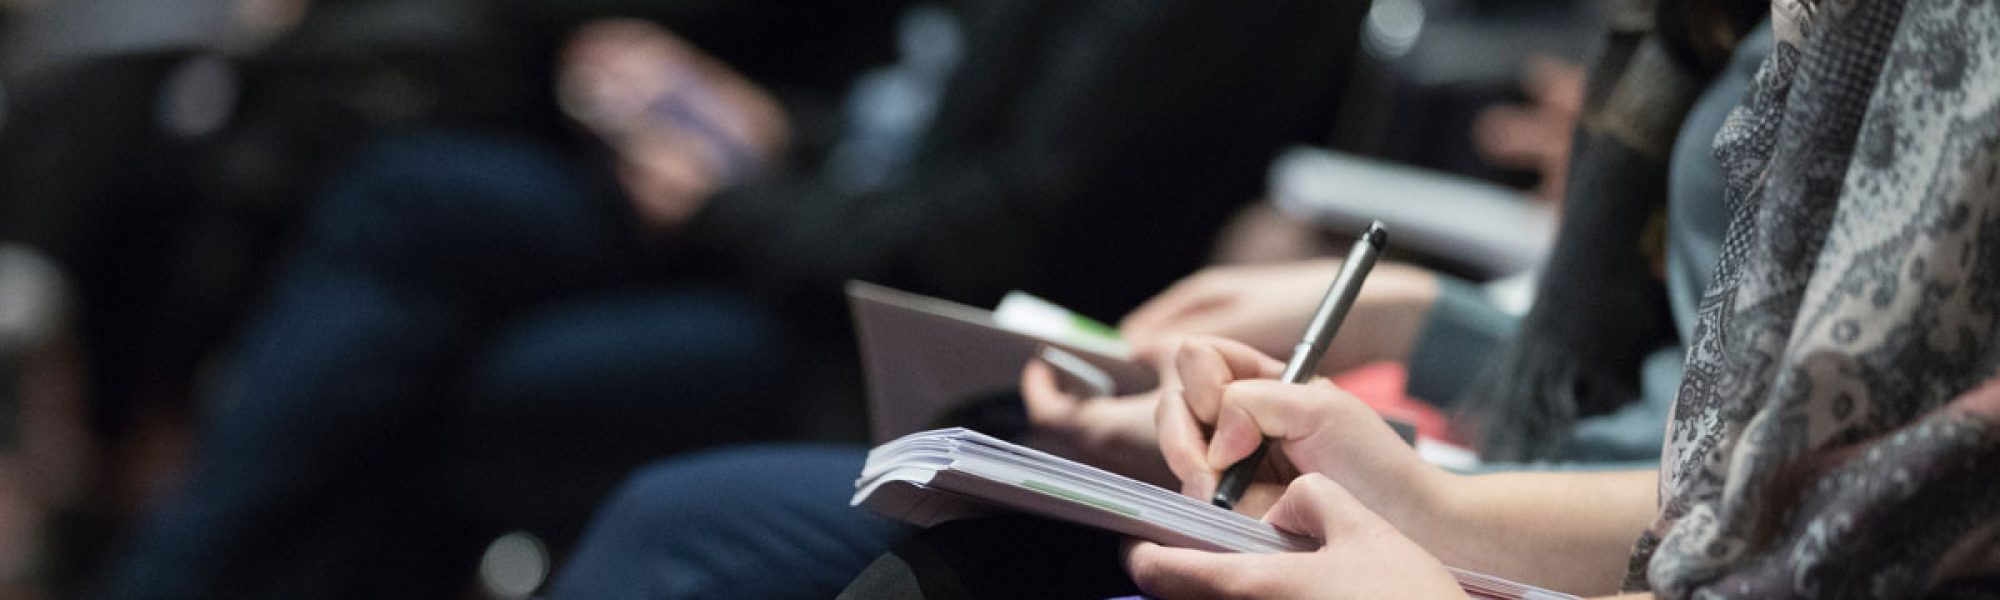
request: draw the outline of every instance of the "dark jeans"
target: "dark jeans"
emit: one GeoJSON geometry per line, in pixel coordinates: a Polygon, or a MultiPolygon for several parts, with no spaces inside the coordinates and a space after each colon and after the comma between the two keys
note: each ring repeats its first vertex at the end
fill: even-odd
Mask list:
{"type": "Polygon", "coordinates": [[[1077,598],[1094,600],[1137,593],[1118,562],[1119,535],[1015,514],[959,521],[920,531],[848,505],[865,458],[864,448],[833,446],[753,446],[678,458],[649,467],[625,485],[605,504],[553,588],[554,600],[662,600],[734,597],[780,599],[868,598],[970,600],[1013,598],[1077,598]]]}
{"type": "Polygon", "coordinates": [[[348,597],[453,597],[463,589],[481,544],[499,531],[525,528],[561,546],[579,532],[590,509],[633,467],[670,452],[773,435],[792,407],[785,377],[793,360],[772,314],[731,292],[672,282],[648,264],[625,222],[613,187],[584,161],[521,140],[429,133],[391,140],[370,151],[327,194],[237,356],[227,390],[211,408],[187,482],[145,521],[129,551],[96,592],[111,598],[348,597]]]}
{"type": "Polygon", "coordinates": [[[629,481],[602,507],[571,560],[556,580],[551,597],[558,600],[578,600],[747,598],[820,600],[833,597],[910,528],[847,504],[866,453],[861,447],[813,446],[768,446],[739,448],[675,459],[651,466],[629,481]]]}

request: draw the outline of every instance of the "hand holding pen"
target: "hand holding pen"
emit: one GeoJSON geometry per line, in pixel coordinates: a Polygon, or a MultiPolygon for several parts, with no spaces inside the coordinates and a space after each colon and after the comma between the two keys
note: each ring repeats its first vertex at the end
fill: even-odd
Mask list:
{"type": "MultiPolygon", "coordinates": [[[[1402,497],[1428,478],[1411,474],[1432,471],[1379,416],[1353,396],[1323,380],[1301,385],[1282,382],[1287,366],[1241,343],[1213,337],[1194,337],[1184,343],[1172,361],[1178,385],[1166,387],[1155,417],[1162,453],[1187,494],[1207,500],[1216,495],[1224,468],[1243,462],[1270,438],[1276,450],[1261,462],[1267,465],[1238,509],[1256,515],[1297,473],[1319,472],[1349,487],[1364,502],[1402,497]]],[[[1328,341],[1334,333],[1330,327],[1321,330],[1328,341]]]]}
{"type": "MultiPolygon", "coordinates": [[[[1287,384],[1305,384],[1311,380],[1322,357],[1354,304],[1364,282],[1386,244],[1387,232],[1381,222],[1375,221],[1360,235],[1310,321],[1300,341],[1295,347],[1281,378],[1287,384]]],[[[1233,508],[1247,489],[1254,474],[1268,450],[1269,443],[1260,443],[1253,452],[1224,471],[1212,499],[1213,503],[1225,509],[1233,508]]]]}

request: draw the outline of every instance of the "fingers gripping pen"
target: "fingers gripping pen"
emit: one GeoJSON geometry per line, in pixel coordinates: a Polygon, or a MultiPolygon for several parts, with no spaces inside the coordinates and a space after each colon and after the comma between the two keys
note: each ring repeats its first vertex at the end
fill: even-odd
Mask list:
{"type": "MultiPolygon", "coordinates": [[[[1386,244],[1387,231],[1381,222],[1375,221],[1361,235],[1354,245],[1292,354],[1283,375],[1284,382],[1303,385],[1311,380],[1321,359],[1355,301],[1364,281],[1386,244]]],[[[1251,455],[1231,466],[1223,472],[1212,500],[1214,504],[1223,508],[1233,508],[1247,489],[1258,467],[1269,450],[1270,441],[1267,437],[1251,455]]]]}

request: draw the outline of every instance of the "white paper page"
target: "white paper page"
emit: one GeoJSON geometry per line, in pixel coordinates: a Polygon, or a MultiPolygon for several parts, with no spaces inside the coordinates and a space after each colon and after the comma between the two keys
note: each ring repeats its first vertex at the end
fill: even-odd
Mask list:
{"type": "MultiPolygon", "coordinates": [[[[1165,489],[963,429],[945,429],[909,435],[871,451],[852,503],[921,525],[936,524],[942,511],[922,509],[922,500],[910,496],[932,494],[961,514],[978,512],[970,504],[979,503],[1084,525],[1169,545],[1220,551],[1255,552],[1306,551],[1318,545],[1313,540],[1281,532],[1261,521],[1200,502],[1165,489]]],[[[1474,572],[1450,569],[1465,590],[1477,597],[1556,600],[1574,597],[1474,572]]]]}

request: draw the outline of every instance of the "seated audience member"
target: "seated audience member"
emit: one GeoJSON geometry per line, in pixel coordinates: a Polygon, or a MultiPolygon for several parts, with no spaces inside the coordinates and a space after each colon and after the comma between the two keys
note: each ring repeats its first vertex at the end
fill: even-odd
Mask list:
{"type": "Polygon", "coordinates": [[[585,125],[603,137],[617,164],[608,170],[591,155],[505,135],[442,130],[393,136],[361,155],[329,188],[242,349],[230,395],[217,401],[188,482],[153,515],[101,591],[105,597],[438,597],[460,583],[481,543],[508,528],[530,528],[562,552],[606,491],[644,460],[728,441],[786,436],[801,414],[836,411],[807,404],[793,375],[816,367],[797,345],[806,333],[838,328],[838,282],[855,276],[974,302],[1022,287],[1101,314],[1114,314],[1194,265],[1213,227],[1238,199],[1249,199],[1276,148],[1322,131],[1360,10],[1351,4],[1280,0],[1262,3],[1170,2],[1134,12],[1118,2],[964,2],[967,50],[917,156],[896,181],[863,192],[776,170],[787,130],[765,91],[660,30],[625,22],[585,30],[570,54],[585,125]],[[672,74],[626,81],[655,89],[628,96],[610,78],[655,68],[672,74]],[[1164,251],[1137,242],[1156,235],[1184,239],[1186,246],[1164,251]]]}
{"type": "MultiPolygon", "coordinates": [[[[741,589],[763,597],[825,597],[910,529],[847,506],[865,449],[815,446],[732,449],[667,461],[641,472],[605,504],[577,554],[555,583],[557,598],[692,598],[741,589]]],[[[1482,390],[1468,381],[1487,351],[1466,351],[1465,344],[1493,347],[1514,328],[1465,285],[1415,268],[1386,263],[1378,267],[1320,367],[1328,375],[1376,361],[1405,361],[1410,365],[1411,387],[1445,399],[1482,390]]],[[[1209,333],[1245,340],[1224,347],[1273,355],[1290,349],[1331,276],[1333,265],[1322,263],[1219,268],[1185,280],[1132,313],[1120,326],[1131,341],[1155,359],[1169,363],[1186,336],[1209,333]]],[[[1717,75],[1680,125],[1670,170],[1626,176],[1659,177],[1667,190],[1666,300],[1679,335],[1691,339],[1696,304],[1721,241],[1722,172],[1706,149],[1770,48],[1768,30],[1745,39],[1735,61],[1717,75]]],[[[1170,487],[1177,481],[1155,450],[1161,444],[1153,426],[1157,393],[1115,398],[1080,398],[1061,390],[1048,366],[1028,364],[1020,388],[1037,435],[1058,437],[1059,445],[1078,449],[1081,460],[1170,487]]],[[[1047,586],[1002,589],[971,597],[1086,597],[1088,593],[1058,586],[1081,582],[1100,598],[1124,583],[1069,577],[1050,564],[1074,560],[1116,573],[1111,541],[1011,520],[989,527],[973,522],[924,533],[871,569],[941,561],[1001,561],[1012,552],[1059,553],[1039,576],[1015,578],[1047,586]],[[1019,527],[1031,532],[994,535],[994,529],[1019,527]]],[[[1534,458],[1547,461],[1597,461],[1594,468],[1650,466],[1621,459],[1658,455],[1664,404],[1670,402],[1679,369],[1660,369],[1661,358],[1651,357],[1596,379],[1638,381],[1655,390],[1647,399],[1625,399],[1610,413],[1576,419],[1567,443],[1546,445],[1534,458]]],[[[1573,242],[1586,229],[1567,228],[1558,251],[1595,253],[1586,244],[1632,245],[1641,224],[1595,222],[1594,226],[1628,226],[1627,236],[1594,235],[1573,242]]],[[[1534,312],[1590,291],[1582,287],[1546,286],[1534,312]]],[[[1605,191],[1601,180],[1574,187],[1574,194],[1605,191]]],[[[1629,269],[1643,275],[1646,263],[1633,248],[1629,269]]],[[[880,575],[856,584],[879,594],[880,575]]],[[[1599,285],[1647,285],[1644,277],[1599,285]]],[[[1630,354],[1685,353],[1641,347],[1630,354]]],[[[1602,159],[1580,158],[1586,168],[1602,168],[1602,159]]],[[[1591,370],[1616,370],[1602,361],[1589,363],[1591,370]]],[[[1597,218],[1588,206],[1574,218],[1597,218]]],[[[1170,383],[1178,375],[1171,367],[1161,374],[1170,383]]],[[[1526,328],[1550,326],[1531,317],[1526,328]]],[[[1491,352],[1519,351],[1520,342],[1491,352]]]]}
{"type": "MultiPolygon", "coordinates": [[[[1659,470],[1457,476],[1424,464],[1352,396],[1328,384],[1292,386],[1269,380],[1280,364],[1236,342],[1203,339],[1185,344],[1176,367],[1185,391],[1162,395],[1158,424],[1162,451],[1191,496],[1207,497],[1220,471],[1272,437],[1282,458],[1244,508],[1275,525],[1325,542],[1317,552],[1264,555],[1222,554],[1134,543],[1122,559],[1140,589],[1155,597],[1464,597],[1444,567],[1449,564],[1577,594],[1633,593],[1633,597],[1958,597],[1988,591],[2000,576],[1991,532],[2000,498],[2000,407],[1992,271],[2000,204],[1988,175],[2000,166],[2000,109],[1983,90],[2000,83],[2000,68],[1951,58],[2000,54],[2000,7],[1922,0],[1840,6],[1782,1],[1773,4],[1775,46],[1749,93],[1714,141],[1726,178],[1728,233],[1701,308],[1659,470]]],[[[1659,78],[1643,44],[1596,73],[1618,77],[1601,99],[1617,99],[1633,77],[1659,78]]]]}

